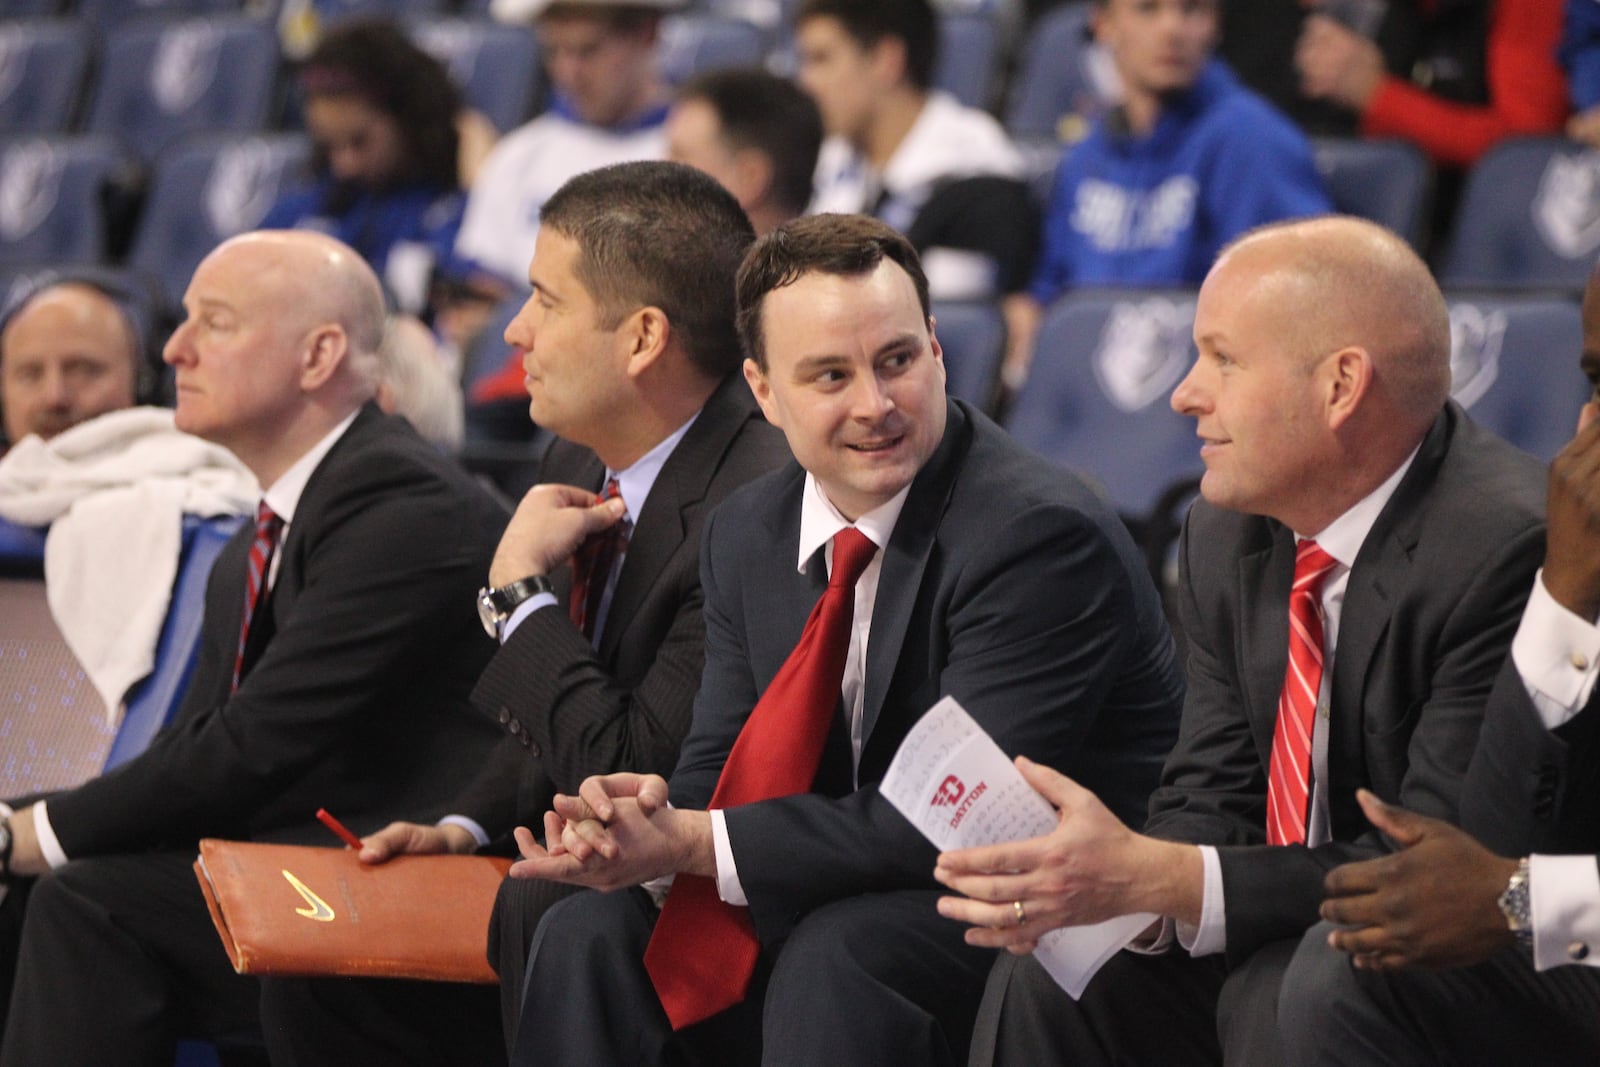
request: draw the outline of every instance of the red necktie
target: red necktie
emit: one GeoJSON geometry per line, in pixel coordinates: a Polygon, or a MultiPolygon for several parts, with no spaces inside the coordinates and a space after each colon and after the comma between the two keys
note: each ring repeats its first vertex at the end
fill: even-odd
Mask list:
{"type": "MultiPolygon", "coordinates": [[[[878,547],[852,526],[835,534],[833,564],[827,588],[815,605],[799,641],[749,715],[725,763],[709,807],[719,809],[809,790],[838,705],[854,617],[855,586],[878,547]]],[[[645,965],[674,1029],[680,1029],[715,1015],[743,999],[760,950],[747,909],[723,903],[711,878],[679,874],[674,880],[645,955],[645,965]]]]}
{"type": "MultiPolygon", "coordinates": [[[[616,559],[625,549],[631,532],[632,522],[624,517],[611,526],[588,536],[580,544],[573,557],[573,580],[569,600],[569,614],[573,622],[592,642],[601,600],[616,559]]],[[[600,495],[599,503],[620,497],[618,481],[613,477],[607,481],[600,495]]]]}
{"type": "Polygon", "coordinates": [[[1312,540],[1302,540],[1297,547],[1294,580],[1289,603],[1288,665],[1276,717],[1269,769],[1267,827],[1268,844],[1296,844],[1305,842],[1310,774],[1310,756],[1314,721],[1323,672],[1323,626],[1320,588],[1337,562],[1312,540]]]}
{"type": "Polygon", "coordinates": [[[284,521],[263,501],[259,502],[255,536],[248,555],[246,594],[235,665],[232,678],[232,689],[238,688],[249,633],[253,618],[264,590],[272,558],[275,552],[284,521]]]}

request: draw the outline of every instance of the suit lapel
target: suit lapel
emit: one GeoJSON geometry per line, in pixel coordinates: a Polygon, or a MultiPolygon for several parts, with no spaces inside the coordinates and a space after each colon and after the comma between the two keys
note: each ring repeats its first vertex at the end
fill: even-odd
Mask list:
{"type": "Polygon", "coordinates": [[[1264,544],[1241,557],[1239,565],[1239,604],[1259,606],[1241,612],[1238,660],[1246,691],[1241,695],[1265,775],[1270,759],[1272,738],[1288,660],[1288,602],[1293,579],[1295,549],[1293,535],[1285,526],[1261,519],[1264,544]]]}

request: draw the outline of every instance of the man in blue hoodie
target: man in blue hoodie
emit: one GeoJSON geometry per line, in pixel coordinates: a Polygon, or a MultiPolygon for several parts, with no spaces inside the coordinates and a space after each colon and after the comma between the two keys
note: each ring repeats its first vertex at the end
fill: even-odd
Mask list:
{"type": "Polygon", "coordinates": [[[1013,325],[1013,344],[1007,358],[1006,381],[1015,388],[1025,378],[1042,309],[1069,287],[1102,285],[1198,285],[1223,245],[1259,224],[1332,211],[1305,137],[1265,100],[1243,87],[1228,67],[1212,55],[1218,28],[1218,0],[1096,0],[1093,18],[1095,37],[1110,55],[1122,86],[1122,103],[1098,121],[1083,141],[1069,148],[1059,166],[1045,223],[1044,247],[1030,291],[1033,301],[1031,321],[1013,325]]]}

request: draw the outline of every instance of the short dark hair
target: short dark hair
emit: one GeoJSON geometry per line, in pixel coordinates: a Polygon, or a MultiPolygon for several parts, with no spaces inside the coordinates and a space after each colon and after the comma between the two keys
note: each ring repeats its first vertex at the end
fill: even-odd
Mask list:
{"type": "Polygon", "coordinates": [[[791,220],[756,242],[739,266],[736,289],[737,327],[745,353],[765,371],[766,361],[761,315],[766,294],[793,283],[810,272],[854,277],[869,274],[886,259],[900,266],[912,280],[925,321],[931,314],[928,284],[915,249],[903,235],[875,218],[857,215],[823,214],[791,220]]]}
{"type": "Polygon", "coordinates": [[[638,307],[653,306],[664,312],[690,359],[705,375],[719,379],[739,367],[740,349],[734,323],[734,279],[739,264],[755,235],[742,207],[718,182],[694,168],[677,163],[650,161],[617,164],[581,174],[567,182],[543,204],[540,224],[576,242],[580,254],[574,271],[612,327],[638,307]]]}
{"type": "Polygon", "coordinates": [[[797,26],[811,18],[830,17],[838,20],[850,36],[863,48],[870,48],[886,37],[899,38],[905,44],[907,77],[918,89],[925,90],[931,86],[939,44],[938,17],[929,0],[804,0],[794,18],[797,26]]]}
{"type": "MultiPolygon", "coordinates": [[[[459,187],[457,114],[461,105],[460,94],[442,63],[416,45],[395,23],[383,18],[356,18],[333,25],[301,67],[297,79],[302,97],[350,95],[362,98],[396,122],[405,144],[405,159],[395,181],[418,180],[446,190],[459,187]]],[[[319,173],[327,172],[326,152],[317,147],[313,161],[319,173]]]]}
{"type": "Polygon", "coordinates": [[[757,150],[772,160],[775,197],[794,215],[802,213],[812,198],[814,171],[823,136],[821,116],[813,99],[790,80],[757,68],[727,68],[708,70],[687,81],[676,94],[677,101],[702,100],[716,112],[723,139],[736,148],[757,150]]]}

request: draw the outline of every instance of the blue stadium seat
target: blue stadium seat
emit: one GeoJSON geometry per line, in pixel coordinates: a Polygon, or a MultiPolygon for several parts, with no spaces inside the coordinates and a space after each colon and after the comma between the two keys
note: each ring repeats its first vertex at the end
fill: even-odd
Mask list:
{"type": "Polygon", "coordinates": [[[61,14],[67,5],[64,0],[0,0],[0,18],[13,18],[46,17],[61,14]]]}
{"type": "Polygon", "coordinates": [[[463,390],[469,394],[478,382],[497,373],[505,366],[510,354],[510,348],[503,339],[504,331],[526,302],[527,292],[519,292],[505,299],[498,305],[485,325],[468,345],[463,359],[462,376],[463,390]]]}
{"type": "Polygon", "coordinates": [[[419,46],[447,66],[467,105],[482,113],[499,131],[506,132],[524,123],[530,115],[538,93],[541,69],[536,36],[531,27],[502,24],[486,18],[424,18],[411,21],[407,26],[419,46]]]}
{"type": "Polygon", "coordinates": [[[1446,290],[1451,322],[1453,394],[1474,419],[1533,456],[1546,460],[1553,458],[1573,435],[1581,406],[1592,390],[1577,364],[1583,341],[1579,300],[1569,292],[1515,294],[1446,290]]]}
{"type": "Polygon", "coordinates": [[[1582,289],[1600,251],[1600,152],[1553,136],[1504,140],[1484,155],[1469,173],[1439,276],[1442,284],[1455,287],[1560,288],[1582,289]]]}
{"type": "Polygon", "coordinates": [[[15,133],[59,133],[69,130],[82,96],[92,45],[92,34],[82,22],[69,19],[36,19],[0,23],[0,128],[15,133]]]}
{"type": "Polygon", "coordinates": [[[934,87],[949,92],[967,106],[982,108],[988,103],[998,57],[998,32],[993,18],[987,14],[964,12],[947,12],[940,16],[939,51],[934,72],[934,87]]]}
{"type": "Polygon", "coordinates": [[[395,19],[440,15],[454,9],[454,5],[444,0],[312,0],[312,5],[321,24],[326,26],[345,19],[359,17],[383,17],[395,19]]]}
{"type": "Polygon", "coordinates": [[[982,410],[988,411],[993,396],[1004,351],[1006,330],[998,305],[989,301],[935,301],[930,309],[935,320],[935,331],[943,349],[947,380],[947,392],[982,410]]]}
{"type": "Polygon", "coordinates": [[[156,160],[147,200],[128,257],[129,264],[146,271],[157,280],[165,307],[175,309],[195,267],[213,247],[228,237],[255,228],[283,190],[299,178],[310,157],[309,141],[299,134],[217,134],[188,139],[161,154],[156,160]]]}
{"type": "Polygon", "coordinates": [[[767,47],[765,34],[760,27],[741,19],[707,14],[688,13],[663,19],[656,61],[663,78],[672,84],[680,84],[702,71],[727,67],[746,67],[760,65],[765,57],[767,47]]]}
{"type": "Polygon", "coordinates": [[[277,36],[269,20],[234,17],[185,18],[147,18],[122,23],[108,32],[99,82],[95,90],[88,122],[91,131],[119,136],[148,162],[181,135],[211,131],[254,132],[263,129],[274,102],[279,59],[277,36]]]}
{"type": "Polygon", "coordinates": [[[1166,494],[1203,473],[1193,420],[1171,411],[1168,398],[1194,359],[1192,332],[1195,297],[1193,290],[1081,290],[1067,294],[1048,309],[1038,332],[1030,375],[1015,399],[1007,421],[1008,430],[1025,446],[1086,474],[1101,484],[1120,514],[1135,521],[1149,520],[1166,494]]]}
{"type": "Polygon", "coordinates": [[[69,9],[74,10],[82,21],[99,33],[104,33],[126,21],[149,16],[171,17],[176,16],[197,16],[240,13],[246,0],[76,0],[75,4],[69,3],[69,9]]]}
{"type": "Polygon", "coordinates": [[[1106,107],[1100,84],[1103,75],[1095,65],[1103,60],[1094,48],[1089,21],[1092,4],[1089,0],[1074,0],[1041,15],[1028,32],[1028,42],[1015,77],[1006,114],[1006,126],[1013,136],[1024,140],[1075,141],[1081,132],[1082,120],[1099,114],[1106,107]]]}
{"type": "Polygon", "coordinates": [[[115,139],[105,136],[83,135],[79,136],[24,136],[0,138],[0,262],[29,263],[44,261],[99,262],[106,256],[107,230],[104,202],[106,191],[135,162],[115,139]]]}
{"type": "Polygon", "coordinates": [[[1314,162],[1324,181],[1337,212],[1358,216],[1381,224],[1419,248],[1424,240],[1434,176],[1428,158],[1413,143],[1396,139],[1370,140],[1355,138],[1318,138],[1313,141],[1314,162]]]}

